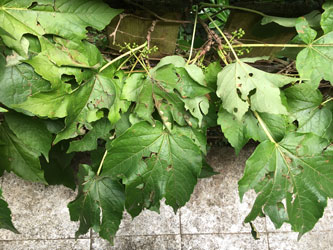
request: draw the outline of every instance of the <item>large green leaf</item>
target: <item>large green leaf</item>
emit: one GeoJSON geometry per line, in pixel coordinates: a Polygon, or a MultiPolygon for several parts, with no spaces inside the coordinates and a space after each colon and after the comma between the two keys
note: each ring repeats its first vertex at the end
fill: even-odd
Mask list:
{"type": "Polygon", "coordinates": [[[217,94],[222,100],[223,107],[230,113],[235,115],[239,121],[248,110],[251,104],[251,109],[260,112],[265,112],[273,114],[287,114],[287,110],[282,102],[279,88],[291,82],[295,81],[295,79],[281,75],[267,73],[250,66],[242,61],[238,60],[236,62],[228,65],[218,74],[218,85],[217,94]]]}
{"type": "Polygon", "coordinates": [[[305,19],[300,19],[296,27],[299,34],[302,39],[308,46],[301,51],[297,56],[296,63],[296,67],[302,79],[308,80],[312,83],[315,88],[317,88],[321,80],[324,79],[333,82],[333,31],[327,33],[315,40],[317,32],[310,27],[305,19]]]}
{"type": "Polygon", "coordinates": [[[3,199],[2,195],[2,191],[0,188],[0,228],[9,230],[15,233],[19,233],[15,227],[14,226],[11,219],[11,212],[6,201],[3,199]]]}
{"type": "Polygon", "coordinates": [[[36,56],[24,61],[34,67],[35,71],[45,79],[51,82],[53,88],[57,88],[63,81],[64,76],[73,76],[78,84],[92,76],[94,72],[86,69],[97,69],[103,62],[101,53],[99,51],[95,46],[87,42],[75,42],[59,38],[54,38],[56,44],[41,36],[39,39],[41,46],[41,52],[36,56]]]}
{"type": "Polygon", "coordinates": [[[41,91],[46,91],[50,89],[50,84],[45,80],[35,73],[32,67],[26,64],[21,64],[10,67],[3,67],[4,71],[2,75],[0,72],[0,102],[7,106],[12,108],[14,104],[18,104],[26,101],[28,97],[41,91]]]}
{"type": "Polygon", "coordinates": [[[175,211],[186,203],[189,199],[201,170],[202,162],[202,158],[200,150],[193,140],[189,138],[178,130],[172,131],[165,130],[160,122],[156,122],[155,127],[145,122],[141,122],[134,125],[118,138],[111,142],[107,146],[108,154],[105,160],[103,169],[102,176],[109,176],[121,178],[126,186],[126,208],[134,217],[144,208],[158,208],[160,199],[164,196],[167,204],[172,206],[175,211]]]}
{"type": "Polygon", "coordinates": [[[18,138],[23,143],[29,147],[34,149],[44,155],[48,161],[48,154],[51,148],[52,139],[52,135],[47,129],[45,125],[42,121],[14,112],[10,112],[5,115],[5,119],[9,127],[14,133],[18,138]]]}
{"type": "Polygon", "coordinates": [[[319,136],[323,136],[326,132],[332,122],[332,111],[326,106],[322,106],[323,99],[322,95],[319,90],[314,90],[310,85],[306,84],[302,84],[300,85],[296,85],[285,90],[285,92],[288,102],[289,111],[293,119],[298,121],[298,127],[297,131],[301,133],[313,133],[319,136]]]}
{"type": "Polygon", "coordinates": [[[2,20],[0,25],[3,30],[12,36],[1,35],[4,42],[8,47],[15,49],[18,53],[22,55],[26,54],[23,49],[21,43],[22,36],[28,33],[39,37],[48,34],[53,34],[74,41],[79,41],[86,38],[87,28],[89,26],[101,30],[117,15],[122,11],[113,9],[101,1],[88,0],[64,0],[48,1],[35,5],[33,0],[0,0],[0,20],[2,20]]]}
{"type": "Polygon", "coordinates": [[[77,237],[88,232],[89,228],[93,228],[95,232],[98,232],[101,237],[111,242],[112,242],[115,235],[119,227],[124,208],[125,198],[123,185],[109,177],[100,177],[95,175],[90,166],[86,165],[81,165],[79,169],[79,192],[77,198],[68,204],[68,207],[70,212],[71,220],[76,221],[80,221],[80,226],[76,234],[77,237]]]}
{"type": "Polygon", "coordinates": [[[122,79],[120,75],[115,80],[113,68],[110,68],[102,72],[95,74],[72,91],[68,91],[67,87],[63,85],[59,88],[49,92],[45,92],[34,95],[28,98],[28,100],[23,103],[16,105],[15,107],[26,110],[38,116],[53,118],[59,118],[66,117],[66,128],[58,134],[54,143],[58,142],[61,140],[75,137],[81,133],[82,126],[86,125],[103,117],[103,112],[101,109],[109,109],[109,120],[113,123],[117,122],[120,118],[120,108],[125,112],[128,106],[124,101],[120,100],[120,94],[122,86],[122,79]]]}
{"type": "Polygon", "coordinates": [[[323,215],[323,211],[327,204],[327,197],[333,197],[333,149],[326,140],[312,134],[304,134],[290,133],[278,144],[267,141],[262,142],[257,148],[251,157],[247,160],[244,176],[239,182],[239,192],[241,199],[245,192],[254,188],[258,195],[251,211],[244,221],[249,222],[253,221],[263,210],[271,219],[278,228],[281,224],[286,221],[291,224],[293,230],[300,233],[300,236],[313,228],[315,224],[323,215]],[[286,201],[286,208],[282,205],[286,201]]]}
{"type": "MultiPolygon", "coordinates": [[[[36,149],[32,148],[25,144],[11,131],[6,123],[2,123],[0,126],[0,155],[1,159],[0,166],[0,171],[7,170],[8,172],[12,171],[16,174],[22,178],[30,181],[39,182],[47,184],[44,178],[44,175],[40,165],[39,159],[40,153],[36,149]]],[[[25,135],[20,136],[24,137],[25,135]]]]}

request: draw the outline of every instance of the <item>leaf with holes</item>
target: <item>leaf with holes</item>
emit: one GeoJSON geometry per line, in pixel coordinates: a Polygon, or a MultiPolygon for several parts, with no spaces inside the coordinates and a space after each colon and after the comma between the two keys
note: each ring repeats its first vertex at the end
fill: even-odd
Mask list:
{"type": "Polygon", "coordinates": [[[45,4],[30,0],[2,0],[0,3],[0,18],[2,21],[1,27],[3,31],[10,34],[11,36],[1,34],[2,39],[7,46],[16,50],[22,56],[26,54],[21,43],[22,37],[26,34],[31,34],[38,37],[48,34],[53,34],[74,41],[79,41],[86,38],[87,28],[89,26],[101,31],[113,18],[121,12],[121,10],[112,9],[106,4],[101,1],[87,0],[64,0],[50,1],[45,4]]]}
{"type": "Polygon", "coordinates": [[[125,199],[123,186],[120,182],[109,177],[100,177],[95,174],[88,165],[81,165],[79,169],[79,190],[76,199],[68,204],[70,215],[72,221],[80,221],[80,226],[76,234],[76,238],[81,235],[86,234],[91,227],[103,238],[113,243],[113,238],[118,230],[123,213],[125,199]]]}
{"type": "Polygon", "coordinates": [[[311,85],[305,84],[296,85],[287,89],[284,91],[287,98],[288,102],[289,111],[293,120],[298,120],[298,127],[297,131],[301,133],[313,133],[319,136],[323,136],[331,124],[333,115],[331,109],[327,106],[322,106],[323,97],[319,90],[314,90],[311,85]]]}
{"type": "Polygon", "coordinates": [[[265,112],[273,114],[287,114],[287,109],[283,104],[281,98],[281,93],[279,88],[284,86],[289,83],[295,81],[295,79],[281,75],[266,73],[238,60],[235,63],[227,65],[218,75],[217,86],[218,84],[217,94],[222,100],[223,108],[233,115],[240,121],[244,115],[250,108],[255,111],[261,112],[265,112]]]}
{"type": "Polygon", "coordinates": [[[305,134],[289,133],[279,144],[275,144],[269,141],[264,141],[258,146],[252,156],[248,159],[243,177],[239,182],[239,193],[242,200],[244,193],[253,188],[258,195],[251,211],[244,222],[251,222],[264,211],[278,227],[284,222],[290,223],[293,230],[300,233],[300,236],[312,229],[318,220],[322,217],[324,209],[327,204],[327,198],[333,198],[333,149],[326,140],[312,134],[305,134]],[[282,203],[285,201],[286,207],[282,203]]]}
{"type": "Polygon", "coordinates": [[[120,110],[126,111],[128,106],[125,102],[120,100],[120,94],[122,86],[122,77],[120,71],[116,80],[113,68],[111,67],[101,73],[97,73],[70,92],[64,84],[59,88],[49,92],[45,92],[34,95],[28,98],[28,100],[23,103],[17,105],[14,107],[28,111],[39,116],[53,118],[59,118],[66,117],[66,128],[58,134],[54,142],[55,143],[68,138],[73,138],[82,133],[83,126],[89,126],[90,123],[100,119],[105,115],[101,109],[109,109],[109,120],[113,123],[117,122],[120,118],[120,110]]]}
{"type": "Polygon", "coordinates": [[[200,150],[193,140],[187,137],[185,133],[179,133],[182,131],[177,130],[169,132],[168,130],[164,129],[161,123],[157,121],[154,128],[148,122],[141,122],[134,125],[118,138],[108,143],[107,148],[108,153],[104,163],[103,171],[101,176],[121,178],[126,187],[126,206],[127,210],[133,217],[137,215],[145,208],[158,208],[160,200],[164,197],[166,200],[166,204],[171,205],[175,211],[182,206],[188,201],[196,183],[201,170],[202,162],[202,155],[200,150]]]}

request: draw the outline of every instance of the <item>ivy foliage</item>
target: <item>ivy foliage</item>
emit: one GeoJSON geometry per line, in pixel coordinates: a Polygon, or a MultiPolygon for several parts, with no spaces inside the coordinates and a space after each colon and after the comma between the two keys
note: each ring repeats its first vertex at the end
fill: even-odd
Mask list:
{"type": "MultiPolygon", "coordinates": [[[[0,0],[0,34],[2,47],[0,52],[0,173],[12,172],[24,179],[45,184],[60,184],[75,189],[74,179],[78,179],[78,196],[68,206],[72,220],[81,222],[76,236],[87,233],[90,228],[111,242],[118,229],[125,210],[135,217],[145,209],[159,211],[161,198],[176,211],[188,201],[199,178],[215,174],[206,162],[207,146],[207,130],[217,124],[237,154],[250,139],[259,143],[246,165],[244,175],[239,182],[240,199],[250,189],[256,190],[257,198],[245,221],[250,223],[263,213],[270,217],[277,228],[288,222],[300,236],[311,230],[322,215],[328,199],[333,197],[333,104],[332,91],[323,92],[319,85],[324,81],[330,91],[333,83],[333,1],[326,1],[323,12],[292,19],[279,19],[266,16],[262,22],[273,22],[297,29],[299,44],[293,47],[302,48],[295,59],[299,77],[264,72],[234,55],[233,61],[224,66],[219,62],[213,62],[207,67],[201,67],[178,55],[164,57],[154,68],[145,63],[146,45],[132,47],[119,58],[109,61],[94,44],[88,42],[86,27],[102,30],[121,10],[113,9],[101,1],[66,0],[34,1],[0,0]],[[126,56],[137,59],[135,63],[142,66],[144,73],[123,70],[126,56]],[[84,152],[88,162],[80,165],[77,175],[70,167],[76,154],[84,152]]],[[[10,211],[0,192],[0,227],[17,232],[10,219],[10,211]]]]}

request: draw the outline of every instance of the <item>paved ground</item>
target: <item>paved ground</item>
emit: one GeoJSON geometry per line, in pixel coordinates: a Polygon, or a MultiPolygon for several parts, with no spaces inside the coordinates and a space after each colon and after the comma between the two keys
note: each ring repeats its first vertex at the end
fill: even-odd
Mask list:
{"type": "Polygon", "coordinates": [[[189,203],[175,215],[169,207],[162,206],[161,215],[148,211],[133,220],[125,213],[125,218],[118,233],[113,247],[93,233],[88,234],[76,241],[74,235],[78,223],[70,222],[66,204],[75,198],[75,193],[64,187],[52,186],[48,187],[23,181],[10,174],[3,177],[1,185],[3,190],[3,194],[12,209],[14,224],[22,234],[18,235],[0,229],[0,250],[25,250],[54,249],[65,250],[69,249],[88,250],[92,249],[111,250],[191,250],[247,249],[251,250],[278,249],[326,250],[333,249],[333,202],[330,202],[324,216],[316,226],[313,232],[307,234],[297,243],[297,234],[290,231],[290,227],[286,226],[279,230],[275,230],[269,219],[259,219],[255,224],[261,235],[260,240],[253,240],[248,226],[241,223],[250,209],[250,205],[253,201],[253,194],[246,196],[243,203],[239,202],[237,190],[237,182],[242,175],[245,161],[252,151],[251,147],[243,150],[238,158],[234,156],[233,149],[226,148],[213,148],[210,153],[209,160],[215,170],[220,172],[221,174],[209,179],[200,180],[189,203]]]}

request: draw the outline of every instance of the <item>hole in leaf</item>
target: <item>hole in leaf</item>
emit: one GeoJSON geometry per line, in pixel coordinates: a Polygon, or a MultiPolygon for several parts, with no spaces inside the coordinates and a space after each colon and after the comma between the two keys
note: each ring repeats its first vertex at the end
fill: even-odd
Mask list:
{"type": "Polygon", "coordinates": [[[242,94],[240,90],[239,89],[235,90],[237,91],[237,94],[240,99],[242,99],[242,94]]]}
{"type": "Polygon", "coordinates": [[[249,76],[252,77],[253,77],[253,73],[249,73],[249,76]]]}
{"type": "Polygon", "coordinates": [[[233,109],[234,113],[237,113],[239,111],[237,110],[239,109],[235,108],[233,109]]]}
{"type": "Polygon", "coordinates": [[[37,6],[39,4],[36,2],[32,2],[30,6],[29,5],[28,9],[31,9],[37,6]]]}
{"type": "Polygon", "coordinates": [[[256,92],[257,90],[258,89],[254,89],[249,92],[249,97],[253,96],[256,92]]]}

